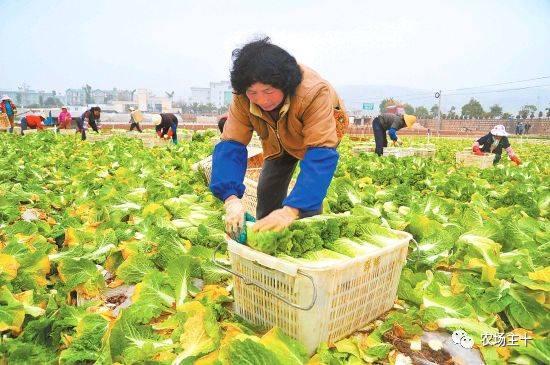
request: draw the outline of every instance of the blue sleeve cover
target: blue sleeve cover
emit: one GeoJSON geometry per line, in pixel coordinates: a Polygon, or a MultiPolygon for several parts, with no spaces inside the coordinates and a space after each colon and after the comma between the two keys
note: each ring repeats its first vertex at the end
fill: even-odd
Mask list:
{"type": "Polygon", "coordinates": [[[216,145],[212,159],[212,172],[210,186],[212,193],[218,198],[223,201],[232,195],[242,198],[245,188],[243,183],[247,165],[247,150],[245,145],[235,141],[222,141],[216,145]]]}
{"type": "Polygon", "coordinates": [[[390,128],[388,131],[390,138],[393,141],[397,141],[398,138],[397,137],[396,131],[398,131],[394,128],[390,128]]]}
{"type": "Polygon", "coordinates": [[[339,157],[338,153],[334,148],[316,147],[308,147],[304,158],[300,165],[301,170],[298,176],[296,184],[287,198],[283,201],[283,205],[296,208],[303,212],[315,211],[321,208],[323,199],[325,198],[328,188],[335,172],[339,157]]]}

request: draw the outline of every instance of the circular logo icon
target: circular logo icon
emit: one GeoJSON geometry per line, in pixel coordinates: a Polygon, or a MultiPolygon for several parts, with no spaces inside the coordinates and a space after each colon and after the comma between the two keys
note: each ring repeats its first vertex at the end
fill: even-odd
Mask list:
{"type": "Polygon", "coordinates": [[[462,330],[455,330],[452,334],[451,336],[452,340],[455,344],[460,345],[461,339],[468,336],[466,332],[462,330]]]}

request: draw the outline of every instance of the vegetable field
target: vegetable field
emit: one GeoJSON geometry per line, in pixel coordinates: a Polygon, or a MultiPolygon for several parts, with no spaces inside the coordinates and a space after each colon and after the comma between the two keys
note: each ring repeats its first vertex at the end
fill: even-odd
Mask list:
{"type": "MultiPolygon", "coordinates": [[[[119,136],[93,143],[48,133],[37,133],[22,137],[0,133],[0,364],[286,364],[441,363],[452,363],[448,354],[438,344],[419,342],[423,332],[465,330],[487,364],[550,364],[550,297],[550,143],[510,139],[523,164],[517,167],[504,157],[499,165],[484,170],[455,166],[455,152],[471,145],[470,139],[436,139],[437,154],[434,159],[414,157],[399,158],[350,153],[354,143],[346,139],[339,148],[340,163],[324,204],[325,215],[295,222],[286,232],[249,235],[250,247],[295,262],[347,259],[389,244],[395,237],[390,228],[413,234],[394,309],[375,322],[340,341],[322,344],[311,358],[300,344],[276,328],[257,328],[233,314],[232,277],[210,262],[215,247],[222,245],[218,260],[230,264],[224,249],[225,241],[222,204],[210,193],[203,176],[190,166],[212,153],[215,133],[207,131],[177,145],[146,148],[141,140],[119,136]]],[[[426,142],[421,138],[410,138],[405,144],[426,142]]]]}

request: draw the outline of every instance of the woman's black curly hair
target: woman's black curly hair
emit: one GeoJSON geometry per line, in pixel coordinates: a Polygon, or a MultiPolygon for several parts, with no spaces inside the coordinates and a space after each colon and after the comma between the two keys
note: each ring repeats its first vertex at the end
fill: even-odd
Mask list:
{"type": "Polygon", "coordinates": [[[257,82],[270,85],[278,89],[282,90],[285,95],[292,96],[302,80],[302,74],[299,66],[295,58],[286,51],[280,47],[271,43],[269,38],[267,37],[262,39],[251,42],[239,49],[235,49],[232,54],[233,62],[233,67],[230,74],[231,84],[235,93],[239,95],[245,94],[248,87],[257,82]]]}

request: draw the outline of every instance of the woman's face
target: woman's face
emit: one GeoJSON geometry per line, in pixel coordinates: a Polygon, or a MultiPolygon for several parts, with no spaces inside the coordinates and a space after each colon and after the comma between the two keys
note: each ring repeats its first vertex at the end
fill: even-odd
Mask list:
{"type": "Polygon", "coordinates": [[[500,136],[494,136],[494,138],[498,141],[503,137],[500,136]]]}
{"type": "Polygon", "coordinates": [[[284,94],[282,90],[276,88],[270,85],[257,82],[249,87],[246,92],[246,95],[251,102],[259,106],[262,110],[267,111],[271,111],[281,104],[284,98],[284,94]]]}

